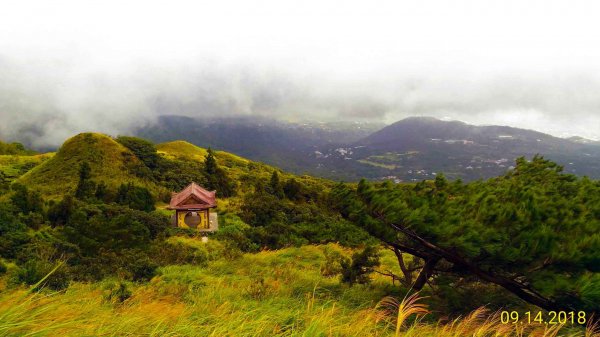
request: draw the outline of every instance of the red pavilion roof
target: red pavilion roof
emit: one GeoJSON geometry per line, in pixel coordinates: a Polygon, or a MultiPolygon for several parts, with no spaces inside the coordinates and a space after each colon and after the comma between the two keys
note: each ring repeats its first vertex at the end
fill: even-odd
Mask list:
{"type": "Polygon", "coordinates": [[[209,191],[198,185],[193,182],[180,192],[173,195],[169,204],[168,209],[175,210],[200,209],[206,209],[216,207],[216,199],[215,197],[216,191],[209,191]]]}

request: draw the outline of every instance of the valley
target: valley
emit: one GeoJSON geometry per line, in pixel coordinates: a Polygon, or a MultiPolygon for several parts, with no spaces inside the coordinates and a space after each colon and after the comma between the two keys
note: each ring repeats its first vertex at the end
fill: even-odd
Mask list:
{"type": "Polygon", "coordinates": [[[186,118],[174,116],[163,116],[156,126],[137,129],[136,134],[157,141],[167,141],[181,138],[191,142],[207,144],[215,148],[239,154],[251,159],[274,165],[298,174],[309,174],[335,180],[356,181],[363,178],[401,182],[416,182],[443,174],[448,178],[469,181],[489,178],[503,174],[510,169],[515,159],[522,156],[529,157],[539,154],[562,165],[565,172],[596,178],[600,177],[600,147],[598,143],[580,138],[564,139],[534,131],[502,126],[476,126],[456,121],[446,121],[425,117],[411,117],[384,127],[374,124],[350,124],[332,125],[320,124],[304,125],[266,120],[242,119],[212,120],[186,118]],[[253,140],[249,142],[236,140],[243,138],[253,140]]]}

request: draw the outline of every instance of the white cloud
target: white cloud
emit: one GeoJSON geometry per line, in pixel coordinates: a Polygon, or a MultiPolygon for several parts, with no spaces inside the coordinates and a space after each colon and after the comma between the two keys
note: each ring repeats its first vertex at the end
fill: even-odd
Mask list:
{"type": "Polygon", "coordinates": [[[10,1],[3,2],[0,18],[0,138],[24,138],[40,144],[58,144],[71,133],[90,129],[114,133],[125,132],[133,125],[151,121],[160,113],[207,114],[261,113],[290,118],[377,118],[390,122],[409,115],[447,116],[477,123],[498,123],[533,128],[559,135],[576,133],[590,137],[599,137],[600,22],[596,18],[600,4],[595,1],[355,1],[312,0],[303,2],[274,0],[242,1],[109,1],[97,2],[71,1],[10,1]],[[36,133],[24,135],[22,125],[29,131],[32,124],[37,125],[36,133]]]}

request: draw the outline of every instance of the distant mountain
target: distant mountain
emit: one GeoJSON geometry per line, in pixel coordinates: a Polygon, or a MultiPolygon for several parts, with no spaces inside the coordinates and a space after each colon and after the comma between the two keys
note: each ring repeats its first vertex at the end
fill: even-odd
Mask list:
{"type": "Polygon", "coordinates": [[[444,173],[447,177],[468,180],[497,176],[510,169],[517,157],[524,156],[530,158],[538,153],[564,166],[566,172],[600,178],[600,146],[590,143],[585,143],[554,137],[540,132],[504,126],[476,126],[457,121],[444,121],[433,118],[411,117],[400,121],[386,127],[344,148],[331,149],[328,153],[319,155],[325,161],[322,166],[333,170],[350,172],[373,179],[386,177],[390,179],[406,181],[415,181],[432,178],[439,173],[444,173]]]}
{"type": "Polygon", "coordinates": [[[566,138],[570,141],[577,143],[583,144],[587,144],[600,145],[600,141],[591,140],[583,137],[577,136],[573,136],[568,138],[566,138]]]}
{"type": "Polygon", "coordinates": [[[376,124],[356,123],[309,123],[305,124],[289,123],[262,118],[246,117],[206,119],[199,119],[177,116],[163,116],[156,125],[138,129],[136,135],[158,142],[182,139],[203,147],[209,147],[234,153],[251,159],[280,167],[298,174],[309,174],[337,180],[380,179],[391,179],[397,181],[416,181],[433,178],[437,173],[443,173],[449,178],[466,180],[483,179],[499,175],[510,169],[517,157],[524,156],[530,158],[538,153],[564,166],[566,172],[600,178],[600,143],[579,138],[564,139],[535,131],[503,126],[476,126],[457,121],[444,121],[427,117],[411,117],[384,127],[376,124]]]}
{"type": "Polygon", "coordinates": [[[311,173],[316,163],[312,154],[320,149],[341,146],[347,143],[356,142],[382,127],[382,124],[342,122],[338,123],[288,123],[260,117],[195,118],[179,116],[161,116],[156,124],[149,127],[142,127],[135,131],[135,135],[157,142],[164,142],[176,140],[184,140],[204,147],[208,147],[233,153],[250,159],[267,163],[298,173],[311,173]]]}

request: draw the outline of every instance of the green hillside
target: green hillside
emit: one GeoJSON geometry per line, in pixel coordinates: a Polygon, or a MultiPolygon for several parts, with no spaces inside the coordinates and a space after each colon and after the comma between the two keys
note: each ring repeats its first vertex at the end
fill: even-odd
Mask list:
{"type": "MultiPolygon", "coordinates": [[[[207,149],[181,140],[152,145],[162,167],[145,167],[143,161],[131,150],[112,137],[98,133],[82,133],[68,139],[56,153],[36,154],[14,144],[0,143],[0,152],[10,154],[0,154],[0,174],[4,182],[9,184],[16,181],[38,192],[47,199],[58,199],[63,196],[74,192],[79,178],[79,166],[86,161],[91,167],[91,179],[97,183],[104,182],[109,189],[114,190],[124,183],[130,183],[147,188],[157,198],[166,202],[165,198],[192,180],[203,183],[200,177],[203,163],[207,154],[207,149]]],[[[293,178],[317,189],[330,189],[333,185],[332,181],[306,176],[297,176],[281,172],[275,167],[252,161],[224,151],[214,151],[215,157],[221,168],[227,173],[239,190],[238,199],[252,189],[257,180],[268,180],[274,171],[279,171],[283,179],[293,178]]],[[[229,203],[224,200],[223,207],[229,203]]]]}
{"type": "Polygon", "coordinates": [[[39,192],[46,198],[53,198],[74,192],[79,176],[78,171],[81,163],[86,162],[91,166],[92,179],[102,181],[111,187],[116,187],[125,182],[132,182],[138,185],[146,187],[156,192],[159,188],[153,183],[136,176],[132,169],[140,162],[133,153],[110,137],[102,134],[94,133],[81,133],[67,140],[55,155],[30,171],[18,179],[19,182],[39,192]]]}
{"type": "Polygon", "coordinates": [[[54,156],[54,153],[44,153],[46,154],[26,155],[0,155],[0,173],[4,175],[9,181],[13,181],[44,161],[54,156]]]}
{"type": "Polygon", "coordinates": [[[21,143],[13,142],[15,143],[7,143],[0,141],[0,155],[32,155],[36,154],[36,152],[31,150],[26,149],[21,143]]]}
{"type": "Polygon", "coordinates": [[[54,153],[38,154],[33,151],[25,149],[23,145],[19,143],[7,143],[0,141],[0,192],[8,189],[10,184],[30,170],[54,155],[54,153]]]}
{"type": "MultiPolygon", "coordinates": [[[[52,153],[29,156],[8,155],[0,156],[0,171],[39,192],[47,198],[55,198],[73,192],[77,184],[79,167],[81,163],[86,162],[91,166],[92,180],[105,182],[110,188],[117,188],[120,184],[131,182],[137,185],[146,187],[157,196],[167,190],[175,190],[139,173],[138,168],[142,163],[133,152],[109,136],[97,133],[82,133],[67,140],[56,154],[52,153]]],[[[251,161],[233,154],[222,151],[215,151],[215,156],[219,164],[241,188],[242,192],[246,190],[245,181],[263,178],[267,179],[277,169],[268,165],[251,161]]],[[[206,149],[184,141],[175,141],[155,145],[159,156],[171,162],[177,162],[185,167],[185,163],[202,164],[207,154],[206,149]]],[[[295,178],[311,185],[317,185],[326,184],[329,188],[333,184],[326,180],[305,176],[295,178]]],[[[282,173],[282,177],[295,177],[294,175],[282,173]]]]}
{"type": "Polygon", "coordinates": [[[163,154],[167,157],[173,159],[178,158],[198,160],[204,160],[204,158],[207,154],[207,150],[192,144],[185,141],[173,141],[171,142],[163,143],[156,146],[158,153],[163,154]]]}
{"type": "MultiPolygon", "coordinates": [[[[156,145],[157,152],[166,159],[173,160],[200,162],[204,162],[205,158],[208,153],[207,149],[195,145],[185,141],[178,140],[159,144],[156,145]]],[[[275,168],[257,163],[256,163],[230,153],[222,151],[214,151],[217,162],[229,172],[238,178],[243,174],[247,174],[250,170],[259,166],[261,167],[260,172],[270,174],[275,168]]]]}
{"type": "MultiPolygon", "coordinates": [[[[231,153],[223,151],[215,151],[215,156],[220,166],[224,168],[230,175],[232,179],[239,183],[241,192],[245,192],[248,186],[245,182],[258,179],[268,179],[274,171],[279,171],[279,169],[269,165],[249,160],[231,153]]],[[[207,149],[203,148],[182,140],[156,144],[157,152],[164,157],[171,160],[192,161],[196,162],[199,161],[203,162],[207,154],[207,149]]],[[[332,187],[334,183],[329,180],[305,175],[299,176],[284,172],[280,172],[282,178],[293,178],[309,186],[328,189],[332,187]]]]}

